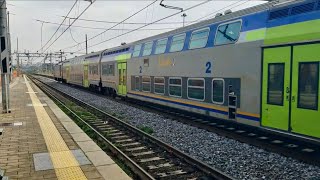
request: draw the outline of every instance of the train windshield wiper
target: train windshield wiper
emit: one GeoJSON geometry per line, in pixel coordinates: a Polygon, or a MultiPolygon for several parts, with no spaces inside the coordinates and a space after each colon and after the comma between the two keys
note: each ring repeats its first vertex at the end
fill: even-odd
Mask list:
{"type": "Polygon", "coordinates": [[[231,37],[232,36],[227,35],[227,30],[229,25],[227,25],[224,31],[221,31],[219,28],[218,31],[222,34],[223,34],[224,37],[231,41],[235,41],[237,40],[231,37]]]}

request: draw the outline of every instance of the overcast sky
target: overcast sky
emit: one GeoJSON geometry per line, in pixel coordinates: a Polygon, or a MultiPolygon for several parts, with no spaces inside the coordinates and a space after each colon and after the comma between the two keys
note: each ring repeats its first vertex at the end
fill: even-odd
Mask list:
{"type": "MultiPolygon", "coordinates": [[[[63,21],[63,17],[68,13],[75,1],[74,0],[62,1],[25,1],[7,0],[7,7],[10,12],[10,28],[12,43],[12,50],[16,51],[16,39],[19,38],[19,52],[25,51],[35,52],[41,49],[41,22],[36,20],[40,20],[59,24],[63,21]]],[[[95,44],[127,32],[131,29],[138,28],[144,24],[121,24],[114,28],[118,30],[111,30],[93,39],[88,41],[89,52],[96,51],[120,45],[121,42],[131,42],[143,38],[171,30],[171,28],[177,28],[182,26],[182,18],[180,14],[164,20],[160,23],[169,22],[181,22],[174,24],[156,24],[145,27],[146,30],[133,32],[123,36],[96,46],[90,47],[95,44]]],[[[47,48],[65,29],[69,23],[67,19],[64,24],[52,39],[44,48],[48,52],[56,52],[60,50],[67,52],[73,52],[78,51],[84,53],[86,49],[84,43],[77,45],[85,40],[85,34],[87,34],[89,39],[116,24],[110,24],[98,22],[91,22],[78,20],[72,25],[77,26],[83,26],[88,28],[72,27],[68,30],[48,49],[47,48]],[[66,48],[76,44],[76,47],[66,48]]],[[[153,1],[120,1],[98,0],[79,18],[99,20],[100,21],[110,21],[119,22],[123,20],[152,2],[153,1]]],[[[204,20],[213,16],[218,12],[223,12],[227,9],[234,11],[259,4],[264,3],[263,1],[244,0],[240,1],[221,0],[219,1],[214,0],[185,12],[187,16],[185,19],[186,23],[196,20],[202,17],[206,17],[201,20],[204,20]],[[231,7],[221,10],[227,6],[231,7]]],[[[149,23],[178,12],[177,10],[167,9],[159,5],[160,0],[125,22],[149,23]]],[[[42,32],[42,45],[46,43],[59,26],[56,24],[43,23],[42,32]]],[[[180,7],[186,9],[205,1],[185,1],[165,0],[164,4],[180,7]]],[[[73,17],[77,17],[90,3],[86,1],[79,0],[73,9],[69,16],[73,17]]]]}

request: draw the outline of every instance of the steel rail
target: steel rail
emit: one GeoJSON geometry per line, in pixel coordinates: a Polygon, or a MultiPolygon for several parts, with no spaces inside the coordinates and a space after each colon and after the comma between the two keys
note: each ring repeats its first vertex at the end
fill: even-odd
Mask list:
{"type": "Polygon", "coordinates": [[[46,88],[51,88],[42,82],[36,79],[32,78],[30,78],[34,83],[50,97],[53,99],[65,108],[74,116],[78,119],[82,121],[85,125],[95,132],[99,137],[100,138],[108,144],[108,149],[109,147],[111,151],[116,154],[119,159],[123,160],[126,164],[128,166],[141,178],[144,179],[155,180],[155,178],[153,177],[141,167],[136,163],[129,157],[125,154],[111,142],[107,139],[98,131],[84,120],[80,117],[72,110],[69,108],[61,101],[48,89],[47,89],[39,84],[37,83],[40,83],[48,87],[46,88]]]}
{"type": "MultiPolygon", "coordinates": [[[[52,89],[55,91],[59,92],[59,95],[66,97],[73,101],[86,107],[94,111],[102,114],[110,118],[114,122],[124,127],[134,133],[143,137],[147,139],[153,143],[163,148],[167,151],[184,160],[184,161],[209,175],[215,179],[222,180],[233,180],[234,178],[217,169],[206,164],[190,156],[183,152],[164,142],[158,139],[127,123],[110,114],[91,105],[79,99],[72,96],[53,87],[39,80],[34,77],[29,76],[33,80],[35,80],[42,84],[48,88],[52,89]]],[[[116,151],[120,151],[121,157],[130,159],[128,163],[139,166],[138,170],[142,172],[142,173],[147,172],[134,162],[119,149],[115,146],[100,133],[93,127],[83,120],[82,118],[75,114],[77,118],[78,118],[83,122],[96,133],[105,141],[112,144],[112,148],[116,151]]],[[[63,104],[59,99],[55,98],[54,99],[63,104]]],[[[69,108],[65,107],[71,111],[69,108]]],[[[150,174],[151,178],[153,178],[151,175],[150,174]]]]}

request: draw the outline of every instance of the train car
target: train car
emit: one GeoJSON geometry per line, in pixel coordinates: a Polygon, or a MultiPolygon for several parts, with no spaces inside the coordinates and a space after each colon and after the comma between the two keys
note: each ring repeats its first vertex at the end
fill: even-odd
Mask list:
{"type": "Polygon", "coordinates": [[[62,68],[62,74],[61,72],[62,76],[62,82],[67,83],[69,83],[70,75],[70,64],[69,60],[65,60],[67,61],[63,61],[62,68]]]}
{"type": "Polygon", "coordinates": [[[83,77],[84,79],[83,73],[84,75],[83,65],[85,58],[85,56],[81,56],[77,57],[74,58],[70,59],[69,60],[69,67],[67,67],[68,71],[67,72],[67,77],[68,81],[67,82],[71,84],[74,84],[79,86],[83,86],[83,77]]]}
{"type": "Polygon", "coordinates": [[[62,62],[58,62],[60,63],[55,64],[53,68],[54,71],[53,74],[55,80],[60,81],[62,80],[62,75],[63,77],[62,72],[62,62]]]}
{"type": "Polygon", "coordinates": [[[84,87],[89,87],[93,89],[100,90],[101,87],[100,82],[100,74],[101,70],[100,66],[101,54],[102,50],[98,52],[92,53],[88,55],[84,56],[84,59],[83,66],[82,72],[87,76],[83,78],[84,80],[84,87]],[[86,71],[83,71],[84,70],[86,71]]]}
{"type": "Polygon", "coordinates": [[[130,46],[126,45],[122,45],[122,46],[85,55],[73,58],[68,60],[63,66],[63,70],[66,71],[63,79],[70,84],[81,86],[111,95],[116,96],[126,96],[126,68],[124,64],[131,56],[130,46]]]}
{"type": "Polygon", "coordinates": [[[222,16],[169,32],[135,42],[131,59],[127,61],[128,73],[128,97],[215,117],[244,124],[316,138],[320,138],[319,86],[320,36],[320,1],[291,1],[278,4],[274,2],[264,4],[222,16]]]}
{"type": "Polygon", "coordinates": [[[101,52],[100,75],[100,83],[101,89],[114,90],[118,95],[163,105],[239,123],[257,127],[309,138],[320,138],[319,84],[320,40],[320,0],[299,0],[295,1],[286,1],[279,3],[274,1],[239,11],[216,16],[215,18],[131,43],[124,48],[122,46],[101,52]],[[121,49],[125,49],[123,55],[117,55],[121,49]]]}
{"type": "Polygon", "coordinates": [[[127,88],[126,90],[127,78],[127,68],[126,66],[127,60],[131,58],[131,50],[129,45],[122,45],[122,46],[106,50],[102,53],[102,57],[100,62],[101,64],[101,84],[103,91],[107,93],[106,94],[122,96],[126,96],[127,88]]]}

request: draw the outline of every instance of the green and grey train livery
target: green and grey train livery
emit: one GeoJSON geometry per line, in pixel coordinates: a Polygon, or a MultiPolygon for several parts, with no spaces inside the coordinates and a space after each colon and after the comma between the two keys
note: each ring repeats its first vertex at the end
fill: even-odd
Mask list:
{"type": "Polygon", "coordinates": [[[228,121],[232,121],[262,128],[270,129],[308,138],[320,139],[320,117],[319,80],[320,72],[319,68],[320,58],[320,0],[298,0],[296,1],[286,1],[279,3],[274,1],[239,11],[224,15],[165,33],[150,37],[128,44],[69,60],[63,64],[63,79],[67,82],[89,87],[115,95],[129,97],[219,118],[228,121]]]}

